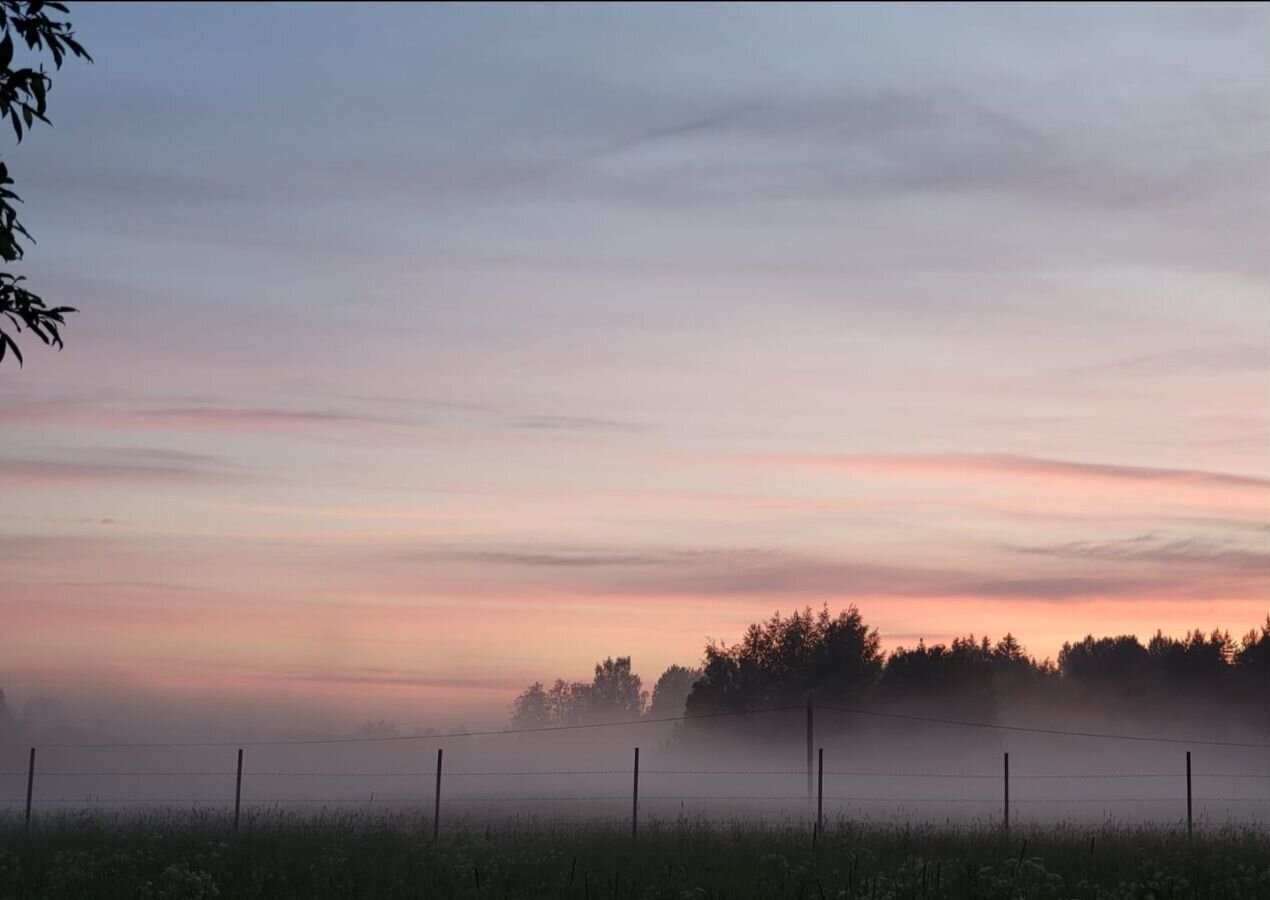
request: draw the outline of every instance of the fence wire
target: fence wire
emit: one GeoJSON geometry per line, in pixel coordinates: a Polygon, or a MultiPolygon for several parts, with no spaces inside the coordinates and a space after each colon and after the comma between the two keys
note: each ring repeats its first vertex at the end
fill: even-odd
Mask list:
{"type": "MultiPolygon", "coordinates": [[[[544,728],[367,737],[228,742],[114,742],[42,745],[49,750],[78,750],[238,748],[238,767],[199,770],[107,767],[38,769],[33,748],[27,770],[0,771],[0,779],[15,779],[14,793],[0,787],[0,807],[25,807],[28,828],[33,808],[151,806],[233,808],[235,824],[241,807],[417,807],[442,817],[445,811],[467,807],[501,807],[518,816],[524,807],[569,804],[629,803],[636,818],[640,804],[743,804],[816,806],[818,817],[826,802],[837,815],[861,805],[891,804],[905,809],[938,808],[950,805],[998,809],[1006,820],[1012,807],[1051,808],[1164,804],[1185,808],[1189,824],[1195,806],[1260,806],[1270,813],[1270,771],[1192,771],[1190,751],[1176,771],[1021,771],[1008,769],[994,771],[908,770],[857,768],[811,768],[810,732],[807,768],[638,768],[638,749],[633,768],[588,768],[476,767],[442,771],[440,749],[436,769],[302,768],[276,767],[254,771],[244,765],[243,748],[367,744],[428,741],[440,744],[454,739],[619,728],[686,721],[685,715],[618,722],[561,725],[544,728]],[[1031,796],[1010,795],[1011,784],[1055,784],[1059,790],[1074,791],[1085,782],[1104,792],[1110,784],[1125,784],[1129,796],[1031,796]],[[770,792],[737,792],[738,786],[716,782],[718,793],[701,790],[713,779],[784,779],[807,778],[807,789],[796,793],[782,792],[790,783],[766,785],[770,792]],[[529,794],[473,790],[472,779],[530,779],[535,786],[529,794]],[[355,790],[352,780],[364,781],[371,789],[355,796],[340,796],[345,790],[317,796],[326,779],[355,790]],[[73,787],[87,778],[111,782],[104,794],[73,787]],[[592,779],[629,778],[620,794],[592,779]],[[1266,797],[1248,797],[1244,784],[1266,782],[1266,797]],[[940,796],[934,781],[949,782],[949,795],[940,796]],[[673,789],[683,778],[700,779],[684,786],[689,793],[673,789]],[[205,783],[208,779],[223,779],[224,792],[205,783]],[[411,779],[422,782],[415,788],[392,783],[411,779]],[[1170,794],[1160,797],[1146,785],[1158,785],[1170,794]],[[902,796],[907,782],[918,788],[914,795],[902,796]],[[445,790],[457,780],[460,793],[452,795],[445,790]],[[1207,793],[1195,796],[1194,784],[1205,785],[1207,793]],[[994,783],[1001,786],[989,796],[983,790],[994,783]],[[188,779],[192,784],[173,784],[172,779],[188,779]],[[640,794],[638,777],[647,779],[640,794]],[[564,791],[552,788],[564,780],[564,791]],[[1225,796],[1223,790],[1245,790],[1225,796]]],[[[1089,739],[1270,750],[1270,743],[1164,737],[1011,725],[819,705],[830,712],[967,728],[1089,739]]],[[[703,719],[811,709],[798,706],[692,716],[703,719]]]]}

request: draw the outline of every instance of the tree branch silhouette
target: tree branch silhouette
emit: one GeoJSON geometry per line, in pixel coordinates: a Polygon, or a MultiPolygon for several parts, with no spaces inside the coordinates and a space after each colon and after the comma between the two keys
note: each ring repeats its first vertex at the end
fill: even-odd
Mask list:
{"type": "MultiPolygon", "coordinates": [[[[75,37],[70,21],[49,14],[68,15],[68,9],[63,3],[16,0],[0,0],[0,120],[9,120],[19,144],[37,121],[51,125],[46,113],[51,80],[39,58],[47,54],[57,70],[70,57],[92,62],[92,58],[75,37]],[[24,66],[15,68],[15,52],[20,41],[39,68],[24,66]]],[[[23,356],[14,335],[26,329],[48,346],[63,347],[61,331],[66,314],[77,311],[70,306],[49,306],[42,297],[25,287],[23,276],[0,271],[0,362],[11,353],[22,366],[23,356]]],[[[23,239],[34,244],[34,239],[19,220],[16,205],[22,201],[12,189],[13,182],[6,164],[0,161],[0,259],[9,264],[24,257],[23,239]]]]}

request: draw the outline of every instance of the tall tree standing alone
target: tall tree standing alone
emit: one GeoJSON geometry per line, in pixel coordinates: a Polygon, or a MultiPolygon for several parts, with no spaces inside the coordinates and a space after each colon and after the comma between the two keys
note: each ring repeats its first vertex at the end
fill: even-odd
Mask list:
{"type": "MultiPolygon", "coordinates": [[[[0,120],[8,119],[19,143],[37,120],[49,124],[46,112],[51,79],[39,59],[45,54],[51,57],[55,69],[60,69],[67,56],[91,61],[90,55],[76,40],[70,22],[49,15],[67,16],[67,7],[63,3],[15,0],[0,0],[0,120]],[[28,61],[39,67],[21,66],[14,56],[20,52],[31,57],[28,61]],[[25,51],[19,51],[19,44],[25,45],[25,51]]],[[[42,298],[24,287],[24,277],[0,271],[0,362],[11,352],[21,366],[23,358],[14,335],[25,328],[50,346],[62,347],[60,330],[66,314],[76,310],[65,306],[49,307],[42,298]]],[[[10,189],[13,183],[6,164],[0,160],[0,259],[9,264],[23,257],[22,240],[34,241],[18,219],[15,205],[21,199],[10,189]]]]}

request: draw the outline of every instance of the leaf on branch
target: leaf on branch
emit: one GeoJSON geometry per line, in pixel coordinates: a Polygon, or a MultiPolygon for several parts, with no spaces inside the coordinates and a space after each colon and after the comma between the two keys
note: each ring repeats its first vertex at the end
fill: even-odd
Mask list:
{"type": "Polygon", "coordinates": [[[3,360],[6,354],[6,347],[10,349],[17,360],[20,367],[24,364],[24,359],[18,346],[10,336],[4,332],[0,330],[0,361],[3,360]]]}
{"type": "MultiPolygon", "coordinates": [[[[18,39],[37,56],[46,52],[58,70],[68,57],[93,60],[82,45],[77,42],[70,21],[49,16],[67,16],[67,4],[50,0],[0,0],[0,125],[7,119],[19,144],[37,121],[48,124],[47,101],[52,82],[43,64],[13,69],[18,39]]],[[[62,348],[61,327],[65,325],[65,315],[77,311],[69,306],[48,307],[44,300],[24,287],[22,277],[0,271],[0,321],[7,330],[0,328],[0,362],[11,353],[22,366],[23,358],[14,336],[27,329],[47,345],[62,348]]],[[[11,262],[21,259],[24,251],[20,240],[34,241],[18,219],[15,205],[22,200],[9,186],[13,184],[7,165],[0,163],[0,260],[11,262]]]]}

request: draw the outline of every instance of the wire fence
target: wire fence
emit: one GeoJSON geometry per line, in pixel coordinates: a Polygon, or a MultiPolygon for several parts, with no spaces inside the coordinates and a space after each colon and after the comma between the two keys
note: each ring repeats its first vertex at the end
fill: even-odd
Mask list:
{"type": "MultiPolygon", "coordinates": [[[[627,822],[635,834],[640,818],[690,813],[706,817],[718,812],[787,817],[822,826],[826,817],[876,816],[887,811],[912,817],[942,817],[962,808],[1008,827],[1020,808],[1060,816],[1082,808],[1121,817],[1134,808],[1193,828],[1197,810],[1201,819],[1242,811],[1245,818],[1270,824],[1270,743],[1054,729],[830,707],[816,709],[967,728],[1083,739],[1157,744],[1178,762],[1175,770],[1037,771],[1010,766],[1010,752],[1004,752],[997,771],[835,766],[823,747],[814,748],[813,709],[808,705],[804,766],[766,768],[687,765],[670,749],[641,766],[637,747],[630,767],[540,767],[500,761],[498,767],[462,765],[447,771],[439,745],[435,767],[372,768],[366,767],[250,767],[252,748],[282,748],[420,742],[450,745],[463,738],[600,729],[684,721],[684,717],[463,733],[265,741],[51,743],[28,749],[27,767],[0,770],[0,809],[19,809],[28,830],[38,810],[151,807],[232,809],[236,828],[243,808],[418,809],[429,813],[435,835],[443,817],[533,816],[538,822],[627,822]],[[147,751],[214,751],[236,748],[236,766],[155,768],[65,765],[64,758],[75,751],[147,751]],[[1220,761],[1233,750],[1262,750],[1247,768],[1193,769],[1192,752],[1168,749],[1181,744],[1208,749],[1205,758],[1220,761]],[[36,765],[42,753],[61,764],[44,770],[36,765]],[[574,819],[559,818],[567,811],[579,812],[574,819]]],[[[695,718],[786,712],[804,707],[783,707],[695,718]]]]}

